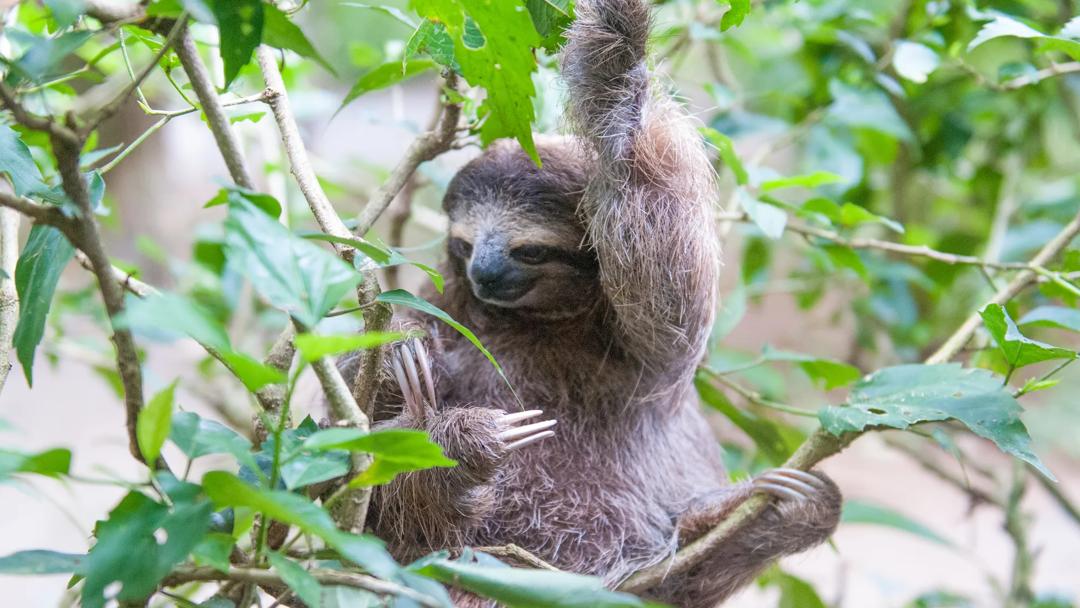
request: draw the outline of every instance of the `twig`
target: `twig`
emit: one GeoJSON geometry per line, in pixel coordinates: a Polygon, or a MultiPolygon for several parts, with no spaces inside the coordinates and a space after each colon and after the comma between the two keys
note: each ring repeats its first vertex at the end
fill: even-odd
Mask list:
{"type": "MultiPolygon", "coordinates": [[[[638,572],[619,585],[619,590],[635,593],[648,591],[669,576],[681,574],[704,559],[730,538],[736,532],[760,515],[770,501],[767,497],[758,495],[746,500],[726,519],[699,539],[676,552],[671,559],[638,572]]],[[[863,433],[846,433],[838,437],[821,427],[809,436],[783,466],[807,471],[821,461],[838,453],[863,433]]],[[[925,363],[935,364],[947,362],[962,349],[977,327],[981,317],[975,314],[961,325],[925,363]]],[[[1031,265],[1044,266],[1063,251],[1080,230],[1080,213],[1029,261],[1031,265]]],[[[1039,276],[1026,268],[991,298],[990,303],[1005,303],[1039,276]]]]}
{"type": "MultiPolygon", "coordinates": [[[[394,596],[406,598],[426,607],[438,608],[442,605],[434,598],[404,586],[388,581],[357,573],[320,569],[308,571],[320,584],[342,586],[366,590],[382,596],[394,596]]],[[[226,573],[210,567],[195,568],[191,567],[179,567],[164,578],[161,587],[173,587],[191,582],[204,581],[234,581],[261,585],[280,586],[284,585],[284,581],[278,574],[268,570],[252,568],[230,568],[226,573]]]]}
{"type": "Polygon", "coordinates": [[[1013,543],[1015,552],[1007,597],[1004,604],[1006,608],[1025,608],[1031,605],[1036,597],[1031,586],[1035,558],[1028,544],[1027,527],[1027,517],[1021,509],[1021,502],[1027,486],[1027,469],[1017,461],[1014,465],[1014,478],[1006,505],[1005,530],[1013,543]]]}
{"type": "Polygon", "coordinates": [[[1080,62],[1069,62],[1060,64],[1053,64],[1049,67],[1038,70],[1036,72],[1018,77],[1007,81],[998,85],[1005,90],[1015,90],[1029,85],[1036,84],[1051,77],[1080,72],[1080,62]]]}
{"type": "MultiPolygon", "coordinates": [[[[21,217],[17,211],[6,207],[0,207],[0,269],[4,274],[0,276],[0,393],[1,395],[12,365],[11,356],[14,333],[19,314],[19,304],[14,281],[15,267],[19,252],[17,239],[21,217]]],[[[7,184],[0,184],[4,188],[7,184]]]]}
{"type": "Polygon", "coordinates": [[[886,445],[903,453],[911,458],[923,468],[945,482],[956,487],[967,495],[973,504],[983,503],[1002,508],[1006,507],[1004,501],[983,490],[972,485],[966,477],[958,477],[943,467],[937,460],[921,449],[917,449],[890,437],[885,437],[886,445]]]}
{"type": "Polygon", "coordinates": [[[17,101],[15,93],[5,84],[0,81],[0,99],[3,103],[3,107],[11,112],[16,122],[31,130],[41,131],[49,134],[53,137],[64,140],[72,144],[78,144],[80,139],[74,130],[58,122],[51,117],[42,117],[28,111],[17,101]]]}
{"type": "Polygon", "coordinates": [[[501,546],[489,546],[473,547],[474,550],[492,555],[492,556],[516,560],[533,568],[545,570],[558,571],[560,569],[536,556],[530,552],[515,544],[508,544],[501,546]]]}
{"type": "Polygon", "coordinates": [[[817,417],[816,412],[796,407],[768,399],[756,391],[747,388],[733,381],[725,375],[703,366],[699,368],[714,381],[734,391],[748,401],[760,406],[790,414],[807,417],[817,417]]]}
{"type": "Polygon", "coordinates": [[[207,122],[234,182],[247,189],[254,189],[254,183],[246,166],[241,146],[233,130],[205,66],[199,54],[189,30],[184,30],[180,35],[175,50],[207,118],[207,122]]]}
{"type": "Polygon", "coordinates": [[[0,191],[0,206],[12,209],[32,219],[37,223],[50,225],[62,228],[70,225],[70,221],[57,206],[38,203],[25,198],[16,196],[7,192],[0,191]]]}

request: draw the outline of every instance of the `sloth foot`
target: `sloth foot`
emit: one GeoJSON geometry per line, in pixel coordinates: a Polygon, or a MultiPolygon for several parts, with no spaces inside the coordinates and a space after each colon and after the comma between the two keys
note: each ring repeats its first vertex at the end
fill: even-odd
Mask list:
{"type": "Polygon", "coordinates": [[[829,487],[826,482],[817,476],[800,470],[788,468],[780,468],[770,470],[755,478],[752,483],[754,491],[761,492],[781,500],[786,500],[802,502],[811,500],[817,494],[828,491],[829,487]]]}
{"type": "MultiPolygon", "coordinates": [[[[423,422],[429,413],[438,408],[429,354],[421,339],[409,338],[396,344],[391,354],[391,364],[395,378],[401,390],[407,410],[417,420],[423,422]]],[[[507,452],[516,450],[555,435],[552,428],[557,424],[557,420],[545,420],[519,426],[515,426],[522,422],[535,418],[543,414],[543,410],[530,410],[503,415],[498,420],[500,427],[510,427],[498,432],[496,438],[506,443],[504,448],[507,452]]]]}

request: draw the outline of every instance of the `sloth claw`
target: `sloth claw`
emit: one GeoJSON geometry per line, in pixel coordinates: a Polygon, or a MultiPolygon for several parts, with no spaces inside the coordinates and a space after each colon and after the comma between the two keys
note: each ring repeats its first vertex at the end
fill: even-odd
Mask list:
{"type": "MultiPolygon", "coordinates": [[[[546,438],[554,436],[554,431],[549,430],[557,424],[557,420],[545,420],[538,422],[532,423],[521,426],[513,426],[500,432],[495,437],[501,441],[513,441],[505,446],[505,451],[512,451],[546,438]]],[[[497,421],[502,425],[513,425],[534,418],[543,414],[543,410],[529,410],[504,415],[497,421]]]]}
{"type": "Polygon", "coordinates": [[[753,480],[753,488],[758,491],[763,492],[781,500],[805,501],[824,488],[824,482],[812,474],[788,468],[769,470],[753,480]]]}
{"type": "Polygon", "coordinates": [[[395,378],[401,390],[407,408],[418,420],[424,420],[427,409],[435,409],[437,405],[434,388],[434,383],[428,353],[422,342],[416,338],[411,338],[398,344],[391,355],[391,364],[395,378]]]}

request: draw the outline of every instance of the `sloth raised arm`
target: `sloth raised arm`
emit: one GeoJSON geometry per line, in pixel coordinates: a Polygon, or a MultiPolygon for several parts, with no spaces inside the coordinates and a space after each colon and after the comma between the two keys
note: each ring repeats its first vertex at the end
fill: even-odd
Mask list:
{"type": "Polygon", "coordinates": [[[595,168],[581,206],[599,260],[601,284],[613,310],[616,337],[625,351],[658,371],[687,373],[702,355],[715,307],[718,253],[709,206],[714,199],[714,174],[693,123],[671,99],[651,93],[646,62],[646,47],[650,24],[649,8],[643,0],[580,0],[576,6],[577,19],[569,31],[561,66],[569,88],[569,112],[573,128],[595,158],[595,168]]]}

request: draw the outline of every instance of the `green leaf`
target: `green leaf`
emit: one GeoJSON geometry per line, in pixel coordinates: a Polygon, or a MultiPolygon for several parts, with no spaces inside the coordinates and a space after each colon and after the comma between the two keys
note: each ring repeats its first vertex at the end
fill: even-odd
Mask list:
{"type": "Polygon", "coordinates": [[[212,567],[222,572],[228,572],[231,565],[230,557],[234,544],[234,540],[232,536],[222,533],[210,533],[192,550],[192,557],[197,565],[203,565],[212,567]]]}
{"type": "Polygon", "coordinates": [[[1041,342],[1033,340],[1022,335],[1016,325],[1003,306],[996,304],[989,304],[980,313],[985,326],[1001,350],[1011,368],[1018,368],[1048,360],[1067,358],[1075,358],[1078,354],[1071,350],[1057,347],[1041,342]]]}
{"type": "Polygon", "coordinates": [[[732,141],[729,137],[714,129],[707,127],[702,127],[701,131],[709,142],[716,147],[720,156],[724,163],[734,174],[738,185],[746,185],[749,181],[749,176],[741,161],[737,155],[732,141]]]}
{"type": "Polygon", "coordinates": [[[49,310],[61,274],[74,254],[74,248],[58,229],[44,225],[34,225],[15,267],[15,283],[19,301],[19,317],[13,338],[13,342],[28,384],[32,386],[32,370],[36,348],[43,338],[49,310]]]}
{"type": "Polygon", "coordinates": [[[556,52],[563,41],[563,32],[572,22],[570,0],[525,0],[525,4],[528,10],[535,29],[543,39],[541,46],[550,52],[556,52]]]}
{"type": "Polygon", "coordinates": [[[907,124],[901,117],[885,93],[877,89],[857,88],[845,84],[837,80],[832,80],[828,86],[834,101],[828,108],[827,115],[831,122],[853,128],[867,129],[909,142],[914,141],[914,136],[907,124]]]}
{"type": "Polygon", "coordinates": [[[255,50],[262,40],[265,14],[265,6],[262,0],[214,0],[212,8],[219,26],[220,38],[220,55],[224,64],[225,80],[225,88],[228,88],[244,66],[248,64],[255,50]]]}
{"type": "Polygon", "coordinates": [[[1019,417],[1022,409],[1013,396],[1003,388],[1000,378],[983,369],[964,369],[958,364],[928,365],[913,364],[884,368],[865,377],[853,387],[846,406],[825,408],[818,414],[823,427],[834,435],[864,430],[868,427],[887,427],[905,429],[916,423],[954,419],[960,421],[976,434],[992,441],[1003,451],[1029,463],[1049,478],[1054,478],[1031,449],[1029,433],[1019,417]]]}
{"type": "Polygon", "coordinates": [[[382,268],[408,264],[413,266],[428,275],[439,294],[443,292],[445,280],[439,271],[427,265],[410,260],[404,256],[400,252],[381,243],[376,243],[360,238],[351,238],[339,237],[319,232],[303,234],[304,238],[346,245],[355,248],[382,268]]]}
{"type": "Polygon", "coordinates": [[[424,17],[444,24],[454,42],[455,56],[464,77],[471,85],[484,87],[488,95],[477,113],[483,122],[480,132],[482,141],[485,145],[501,137],[514,137],[538,165],[540,161],[532,137],[532,122],[535,116],[532,98],[535,93],[532,76],[537,66],[533,51],[542,41],[522,0],[411,0],[412,7],[424,17]],[[479,44],[477,33],[482,34],[483,42],[479,44]],[[471,27],[466,15],[473,21],[476,27],[471,27]]]}
{"type": "Polygon", "coordinates": [[[169,438],[188,458],[193,459],[210,454],[225,453],[234,456],[240,463],[253,469],[258,469],[251,451],[252,447],[250,442],[231,429],[215,421],[205,419],[192,412],[178,412],[173,415],[169,438]]]}
{"type": "Polygon", "coordinates": [[[434,61],[427,59],[414,59],[403,62],[389,62],[372,69],[359,78],[340,105],[339,110],[366,93],[391,86],[437,67],[434,61]]]}
{"type": "Polygon", "coordinates": [[[337,529],[329,514],[323,509],[301,496],[289,492],[264,490],[253,487],[231,474],[221,471],[210,471],[203,478],[203,488],[218,507],[247,507],[262,513],[269,518],[295,526],[305,532],[319,537],[344,557],[362,567],[375,576],[386,578],[393,576],[399,569],[380,541],[371,537],[350,534],[337,529]]]}
{"type": "Polygon", "coordinates": [[[899,76],[916,83],[925,83],[931,73],[935,71],[940,64],[940,58],[936,52],[925,45],[907,40],[897,40],[895,46],[892,61],[893,66],[899,76]]]}
{"type": "Polygon", "coordinates": [[[442,558],[425,559],[413,565],[410,569],[440,581],[495,600],[511,608],[606,608],[647,606],[645,602],[631,595],[607,590],[600,578],[559,571],[510,568],[490,558],[485,560],[493,565],[484,565],[462,559],[454,561],[442,558]]]}
{"type": "Polygon", "coordinates": [[[776,361],[795,362],[814,381],[826,389],[830,390],[851,384],[860,378],[862,374],[857,367],[840,361],[795,352],[775,350],[767,346],[763,351],[763,357],[768,361],[776,361]]]}
{"type": "Polygon", "coordinates": [[[810,189],[829,184],[837,183],[843,181],[843,178],[833,173],[825,171],[817,171],[810,174],[794,176],[765,181],[760,184],[760,188],[762,192],[768,192],[774,190],[786,188],[798,187],[810,189]]]}
{"type": "Polygon", "coordinates": [[[856,251],[848,247],[840,245],[825,245],[821,247],[828,256],[831,262],[838,268],[846,268],[853,271],[865,282],[870,282],[869,272],[856,251]]]}
{"type": "Polygon", "coordinates": [[[272,4],[266,4],[265,9],[263,36],[263,42],[275,48],[290,50],[305,58],[310,59],[316,62],[330,73],[336,75],[335,71],[332,67],[318,52],[300,28],[292,22],[288,15],[272,4]]]}
{"type": "Polygon", "coordinates": [[[242,197],[231,197],[226,225],[225,249],[229,264],[248,279],[256,290],[274,306],[287,312],[306,326],[313,327],[340,299],[360,282],[360,275],[336,256],[297,236],[242,197]]]}
{"type": "Polygon", "coordinates": [[[94,32],[87,30],[68,32],[52,38],[37,38],[24,54],[11,65],[11,72],[8,77],[8,86],[17,85],[26,80],[36,83],[40,83],[59,75],[61,71],[60,64],[90,39],[94,32]]]}
{"type": "Polygon", "coordinates": [[[82,590],[82,606],[86,608],[103,608],[105,604],[104,591],[111,583],[118,582],[122,585],[117,597],[119,601],[144,599],[156,590],[159,582],[199,544],[210,526],[211,504],[200,495],[198,486],[170,479],[167,475],[158,474],[172,505],[160,503],[138,492],[131,492],[110,512],[107,520],[99,521],[95,529],[96,542],[77,572],[85,577],[82,590]]]}
{"type": "Polygon", "coordinates": [[[86,556],[82,554],[71,554],[45,550],[28,550],[14,553],[0,558],[0,573],[7,575],[40,575],[73,573],[86,556]]]}
{"type": "Polygon", "coordinates": [[[418,27],[417,22],[397,7],[382,5],[373,5],[364,3],[352,2],[341,2],[342,6],[372,10],[377,12],[381,12],[397,20],[410,28],[414,29],[418,27]]]}
{"type": "Polygon", "coordinates": [[[494,357],[482,344],[473,332],[456,321],[445,312],[427,301],[404,290],[399,289],[381,293],[376,299],[381,302],[409,307],[437,318],[458,331],[485,356],[517,398],[516,392],[510,384],[503,370],[494,357]]]}
{"type": "Polygon", "coordinates": [[[323,586],[321,601],[324,608],[382,608],[386,605],[378,596],[364,590],[351,587],[332,585],[323,586]]]}
{"type": "Polygon", "coordinates": [[[278,572],[282,579],[309,608],[320,608],[321,604],[322,588],[316,578],[300,565],[281,554],[275,551],[267,552],[267,557],[271,566],[278,572]]]}
{"type": "Polygon", "coordinates": [[[365,433],[359,429],[343,428],[332,428],[315,433],[305,440],[304,447],[319,450],[345,450],[372,453],[375,457],[371,465],[349,483],[355,487],[386,484],[400,473],[422,470],[437,467],[454,467],[458,462],[445,457],[442,448],[429,440],[426,432],[404,429],[388,429],[365,433]]]}
{"type": "Polygon", "coordinates": [[[37,453],[29,454],[8,450],[0,449],[0,480],[6,479],[12,475],[21,473],[41,475],[51,477],[69,474],[72,454],[69,449],[57,448],[37,453]]]}
{"type": "Polygon", "coordinates": [[[1080,332],[1080,309],[1055,306],[1040,306],[1030,311],[1019,320],[1018,325],[1027,325],[1044,326],[1065,329],[1075,332],[1080,332]]]}
{"type": "Polygon", "coordinates": [[[761,201],[754,197],[745,188],[739,187],[736,192],[737,199],[744,210],[757,227],[770,239],[779,239],[783,234],[787,221],[787,215],[782,209],[761,201]]]}
{"type": "Polygon", "coordinates": [[[882,506],[855,500],[845,500],[843,507],[841,522],[851,524],[873,524],[892,528],[910,533],[935,543],[946,546],[952,546],[950,542],[919,522],[915,521],[900,513],[882,506]]]}
{"type": "Polygon", "coordinates": [[[136,439],[141,452],[146,462],[152,466],[158,457],[161,449],[170,432],[175,390],[178,380],[174,382],[153,396],[149,402],[138,414],[136,425],[136,439]]]}
{"type": "Polygon", "coordinates": [[[777,608],[827,608],[827,606],[810,583],[800,578],[784,573],[774,566],[767,574],[763,575],[762,580],[765,585],[776,587],[781,592],[777,608]]]}
{"type": "Polygon", "coordinates": [[[426,19],[418,25],[407,43],[402,62],[404,63],[421,53],[427,54],[430,58],[440,65],[460,73],[460,67],[455,57],[454,42],[443,24],[426,19]]]}
{"type": "Polygon", "coordinates": [[[282,206],[276,198],[270,195],[236,186],[228,186],[219,190],[217,194],[204,205],[205,208],[228,204],[231,199],[236,198],[247,200],[272,218],[278,218],[282,212],[282,206]]]}
{"type": "Polygon", "coordinates": [[[362,334],[334,335],[299,334],[294,339],[294,343],[299,351],[303,360],[309,363],[329,356],[352,352],[357,350],[373,348],[404,339],[405,334],[397,332],[367,332],[362,334]]]}
{"type": "Polygon", "coordinates": [[[220,353],[229,370],[242,382],[249,391],[253,393],[268,385],[285,383],[288,376],[282,371],[258,361],[246,354],[233,351],[225,351],[220,353]]]}
{"type": "Polygon", "coordinates": [[[751,0],[729,0],[729,10],[722,16],[720,24],[720,31],[726,31],[733,27],[737,27],[741,25],[751,8],[751,0]]]}
{"type": "Polygon", "coordinates": [[[902,234],[905,232],[904,227],[898,222],[889,218],[875,214],[860,206],[847,202],[840,207],[840,213],[839,220],[842,225],[847,226],[855,226],[867,223],[879,223],[889,228],[895,232],[902,234]]]}
{"type": "Polygon", "coordinates": [[[47,190],[40,171],[34,161],[27,145],[22,141],[18,132],[4,124],[0,124],[0,174],[6,175],[11,182],[14,192],[18,196],[25,196],[31,193],[47,190]]]}
{"type": "Polygon", "coordinates": [[[222,323],[216,319],[210,311],[183,295],[168,293],[150,294],[144,298],[128,296],[125,311],[117,320],[119,326],[129,328],[146,337],[168,341],[181,337],[189,337],[200,343],[221,351],[231,350],[229,338],[222,323]]]}
{"type": "Polygon", "coordinates": [[[85,0],[45,0],[45,4],[49,8],[59,28],[65,28],[73,24],[85,11],[85,0]]]}
{"type": "Polygon", "coordinates": [[[783,464],[794,451],[785,441],[774,423],[769,419],[760,417],[750,411],[741,410],[731,403],[724,393],[714,387],[708,382],[707,375],[700,373],[695,378],[695,386],[701,399],[710,407],[721,413],[753,440],[755,444],[772,464],[777,465],[783,464]]]}

